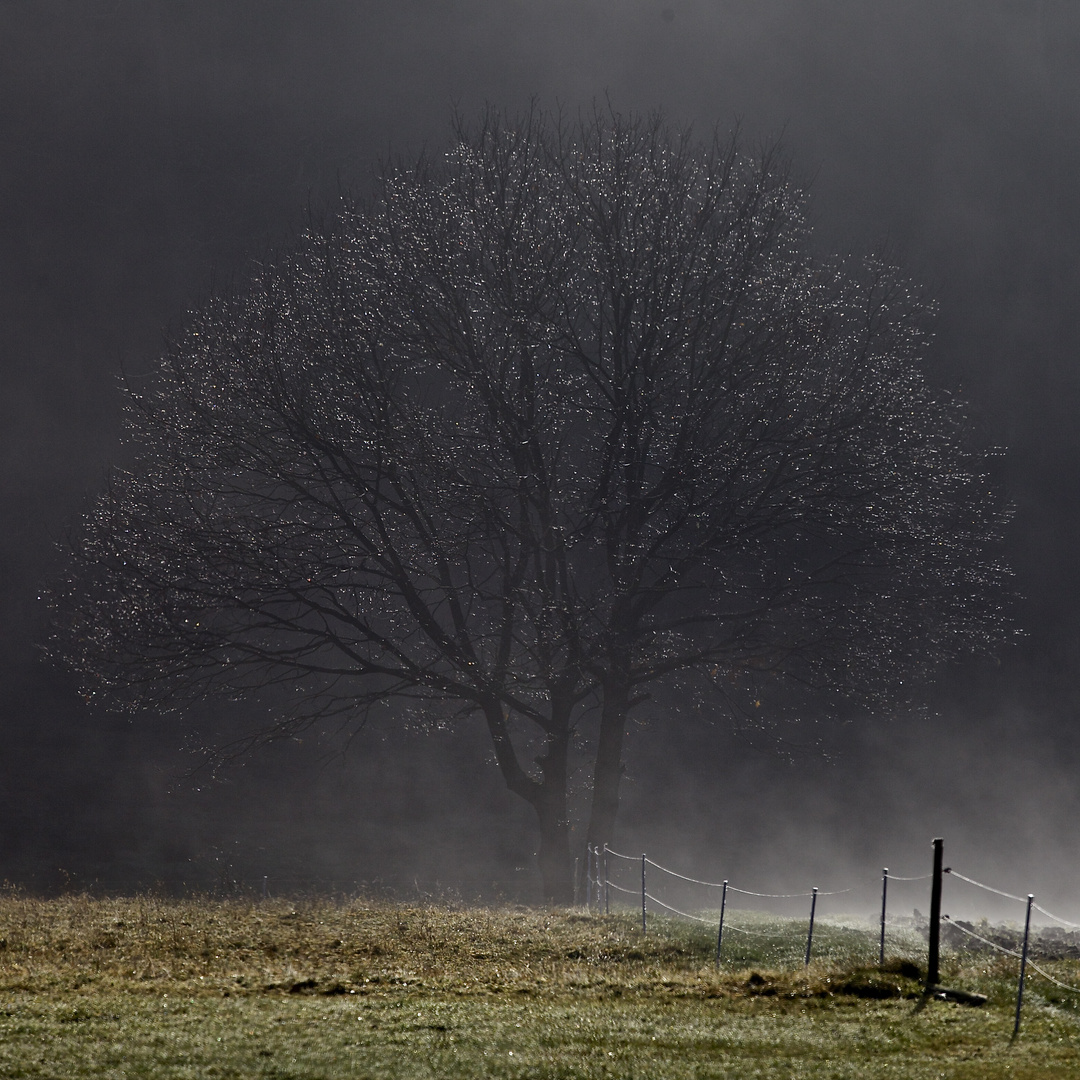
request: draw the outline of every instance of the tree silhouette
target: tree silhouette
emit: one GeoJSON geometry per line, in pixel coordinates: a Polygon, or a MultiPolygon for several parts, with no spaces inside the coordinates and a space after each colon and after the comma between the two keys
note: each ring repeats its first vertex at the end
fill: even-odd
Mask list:
{"type": "Polygon", "coordinates": [[[599,112],[573,125],[535,111],[513,122],[490,109],[473,128],[459,121],[446,156],[384,168],[370,202],[347,202],[331,226],[313,229],[239,293],[209,302],[168,350],[153,388],[129,396],[136,467],[118,471],[69,544],[72,572],[56,590],[57,648],[81,673],[87,694],[147,706],[209,691],[237,695],[281,685],[290,691],[267,738],[334,714],[359,720],[373,704],[396,700],[427,715],[484,717],[504,781],[537,811],[545,896],[563,902],[571,896],[568,754],[586,716],[595,724],[589,842],[613,839],[627,717],[645,702],[667,692],[739,718],[840,706],[887,708],[944,659],[990,648],[1002,637],[1001,569],[991,555],[1003,515],[966,437],[962,405],[923,376],[927,304],[890,265],[820,261],[808,253],[802,193],[775,149],[747,156],[736,138],[702,145],[662,120],[599,112]],[[542,747],[530,764],[517,725],[529,727],[542,747]]]}

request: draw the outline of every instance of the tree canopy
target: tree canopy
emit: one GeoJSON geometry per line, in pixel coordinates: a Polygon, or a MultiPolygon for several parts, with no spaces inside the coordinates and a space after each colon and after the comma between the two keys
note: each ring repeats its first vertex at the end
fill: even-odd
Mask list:
{"type": "Polygon", "coordinates": [[[897,269],[880,260],[824,261],[810,254],[803,193],[776,149],[750,155],[735,138],[702,144],[662,120],[598,112],[573,124],[536,110],[515,121],[489,109],[473,127],[459,122],[448,153],[382,169],[373,198],[346,202],[329,227],[312,229],[236,293],[211,300],[169,347],[152,388],[130,393],[129,430],[137,465],[118,471],[70,541],[71,575],[55,590],[61,652],[81,673],[87,694],[146,705],[172,701],[179,692],[241,694],[286,686],[277,733],[334,713],[359,720],[372,704],[397,698],[421,710],[484,717],[505,783],[537,809],[546,895],[567,900],[572,862],[567,804],[568,752],[585,714],[597,715],[589,841],[613,839],[627,716],[667,686],[731,715],[833,707],[841,700],[880,710],[950,657],[992,649],[1003,633],[1002,568],[994,558],[1003,510],[968,439],[962,403],[926,378],[928,304],[897,269]],[[543,746],[534,763],[526,762],[512,724],[529,725],[543,746]]]}

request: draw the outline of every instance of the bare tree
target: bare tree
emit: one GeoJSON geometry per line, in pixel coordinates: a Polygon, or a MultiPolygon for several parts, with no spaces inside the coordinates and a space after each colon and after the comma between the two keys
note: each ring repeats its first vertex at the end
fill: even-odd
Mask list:
{"type": "Polygon", "coordinates": [[[838,706],[892,707],[906,687],[952,656],[991,648],[1002,636],[1001,568],[991,555],[1003,515],[966,437],[962,406],[922,374],[928,306],[890,265],[819,262],[808,253],[802,193],[774,150],[748,157],[735,139],[702,145],[662,121],[599,113],[573,126],[534,112],[512,123],[490,110],[474,129],[460,123],[445,158],[386,168],[371,202],[347,204],[330,228],[314,230],[238,295],[210,302],[169,350],[154,388],[130,396],[130,432],[139,464],[117,473],[71,543],[72,574],[55,592],[59,649],[82,674],[87,693],[144,705],[172,700],[178,692],[243,694],[279,684],[294,691],[268,738],[336,713],[359,720],[373,704],[397,698],[424,712],[483,715],[506,785],[536,808],[546,897],[569,900],[571,857],[567,799],[569,751],[585,713],[598,711],[589,840],[612,840],[628,715],[666,686],[735,716],[838,706]],[[532,765],[524,762],[510,719],[532,726],[544,746],[532,765]]]}

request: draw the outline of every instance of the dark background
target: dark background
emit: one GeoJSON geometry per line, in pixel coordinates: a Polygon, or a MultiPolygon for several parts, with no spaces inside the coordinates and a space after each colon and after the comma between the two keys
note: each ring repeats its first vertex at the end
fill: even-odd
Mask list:
{"type": "Polygon", "coordinates": [[[528,812],[503,791],[479,731],[416,736],[387,724],[364,731],[343,756],[318,738],[265,750],[216,779],[192,769],[191,748],[234,732],[245,716],[226,707],[188,719],[122,718],[86,710],[66,677],[37,657],[45,621],[37,590],[57,564],[51,546],[113,463],[121,461],[119,373],[136,379],[153,368],[165,328],[178,325],[214,282],[242,279],[247,264],[304,228],[305,208],[332,199],[341,186],[364,192],[376,158],[445,144],[452,106],[473,114],[487,101],[516,111],[533,98],[574,111],[609,93],[617,109],[663,110],[704,134],[739,123],[749,140],[780,137],[811,186],[816,242],[825,252],[888,247],[940,301],[933,376],[969,399],[982,442],[1006,449],[996,468],[1016,511],[1008,539],[1026,638],[995,665],[944,672],[933,716],[817,732],[832,754],[785,761],[737,739],[722,723],[682,726],[655,716],[632,735],[619,844],[683,868],[771,889],[870,883],[886,862],[898,874],[924,871],[932,835],[944,835],[955,866],[1079,918],[1077,659],[1080,348],[1080,6],[1073,0],[496,0],[82,0],[0,0],[0,878],[34,889],[231,888],[350,888],[362,881],[396,889],[529,897],[535,883],[528,812]]]}

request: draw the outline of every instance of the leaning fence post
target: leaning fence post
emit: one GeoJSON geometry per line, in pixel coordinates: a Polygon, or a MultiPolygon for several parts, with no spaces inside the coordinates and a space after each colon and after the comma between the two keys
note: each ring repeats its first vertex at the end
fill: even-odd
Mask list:
{"type": "Polygon", "coordinates": [[[642,927],[643,933],[647,933],[646,918],[646,856],[643,852],[641,859],[641,892],[642,914],[642,927]]]}
{"type": "Polygon", "coordinates": [[[930,913],[928,961],[926,991],[931,993],[940,981],[939,962],[942,882],[943,838],[935,838],[933,842],[934,854],[930,913]]]}
{"type": "Polygon", "coordinates": [[[1033,894],[1028,894],[1024,934],[1021,959],[1014,1029],[1012,1036],[1013,1041],[1017,1038],[1020,1030],[1021,1014],[1029,940],[1031,913],[1033,902],[1033,894]]]}
{"type": "Polygon", "coordinates": [[[810,962],[816,905],[816,901],[818,892],[818,888],[814,887],[812,891],[812,898],[807,941],[805,955],[805,965],[808,966],[810,962]]]}
{"type": "Polygon", "coordinates": [[[880,926],[880,939],[879,964],[883,967],[885,958],[886,909],[887,901],[887,887],[889,870],[886,866],[883,870],[881,917],[880,926]]]}
{"type": "Polygon", "coordinates": [[[609,878],[608,855],[608,847],[606,841],[603,847],[603,872],[604,888],[603,893],[604,915],[610,915],[610,889],[609,878]]]}
{"type": "Polygon", "coordinates": [[[726,896],[728,888],[728,880],[724,879],[722,890],[721,903],[716,950],[716,965],[718,969],[720,965],[725,909],[726,905],[726,896]]]}

